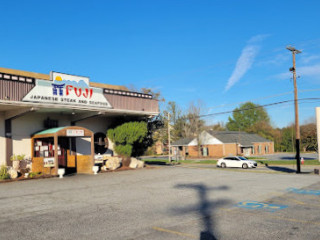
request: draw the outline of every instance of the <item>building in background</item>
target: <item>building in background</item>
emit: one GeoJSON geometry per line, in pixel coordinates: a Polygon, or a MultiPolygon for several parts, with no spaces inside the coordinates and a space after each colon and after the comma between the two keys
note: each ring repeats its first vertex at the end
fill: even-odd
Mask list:
{"type": "Polygon", "coordinates": [[[200,155],[198,149],[198,142],[196,138],[192,139],[181,139],[177,141],[172,143],[172,149],[171,149],[173,158],[178,159],[182,159],[186,157],[219,157],[231,155],[243,155],[245,156],[270,154],[274,153],[274,144],[273,142],[258,135],[244,132],[230,131],[212,131],[203,131],[200,135],[200,155]]]}
{"type": "Polygon", "coordinates": [[[76,172],[91,172],[95,154],[112,154],[113,147],[106,137],[106,133],[109,127],[120,122],[150,118],[159,114],[158,100],[153,99],[151,95],[130,91],[125,87],[91,82],[89,78],[55,72],[51,72],[50,75],[3,68],[0,68],[0,164],[11,165],[10,156],[22,154],[32,159],[33,167],[37,166],[37,170],[48,171],[55,173],[59,167],[71,168],[76,172]]]}

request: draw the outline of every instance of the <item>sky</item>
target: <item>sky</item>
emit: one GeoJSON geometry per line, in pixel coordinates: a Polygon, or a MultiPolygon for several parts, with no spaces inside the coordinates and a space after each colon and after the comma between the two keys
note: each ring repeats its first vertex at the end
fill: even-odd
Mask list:
{"type": "MultiPolygon", "coordinates": [[[[47,74],[51,71],[90,77],[90,81],[118,85],[152,88],[155,91],[160,91],[166,102],[160,104],[163,109],[167,102],[174,101],[185,111],[192,102],[202,101],[202,114],[213,114],[205,119],[209,125],[219,122],[226,123],[230,114],[217,114],[231,111],[242,103],[249,101],[262,105],[289,100],[293,100],[293,87],[292,74],[288,71],[292,64],[292,54],[285,47],[291,45],[303,52],[296,56],[297,81],[298,89],[300,123],[309,122],[315,115],[315,107],[320,105],[320,99],[320,1],[272,0],[265,1],[233,0],[160,0],[70,1],[15,1],[1,1],[0,28],[0,66],[10,68],[47,74]]],[[[294,107],[292,102],[266,107],[274,127],[284,127],[294,122],[294,107]]]]}

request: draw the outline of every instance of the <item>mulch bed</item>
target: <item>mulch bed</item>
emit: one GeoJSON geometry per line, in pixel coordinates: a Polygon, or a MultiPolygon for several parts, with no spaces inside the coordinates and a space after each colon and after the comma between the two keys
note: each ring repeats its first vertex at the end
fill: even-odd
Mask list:
{"type": "MultiPolygon", "coordinates": [[[[15,179],[10,179],[0,180],[0,183],[14,182],[19,181],[32,180],[36,179],[40,179],[53,178],[58,177],[58,175],[46,175],[36,176],[32,178],[26,178],[22,175],[15,179]]],[[[105,173],[116,172],[132,170],[136,170],[136,169],[128,167],[129,166],[121,166],[121,167],[115,170],[106,170],[108,171],[101,170],[97,173],[105,173]]],[[[157,167],[146,165],[145,165],[144,169],[152,169],[157,167]]]]}
{"type": "Polygon", "coordinates": [[[36,176],[32,178],[26,178],[22,175],[17,178],[15,179],[8,179],[0,180],[0,183],[14,182],[19,181],[31,180],[38,179],[42,179],[51,178],[58,177],[54,175],[46,175],[36,176]]]}

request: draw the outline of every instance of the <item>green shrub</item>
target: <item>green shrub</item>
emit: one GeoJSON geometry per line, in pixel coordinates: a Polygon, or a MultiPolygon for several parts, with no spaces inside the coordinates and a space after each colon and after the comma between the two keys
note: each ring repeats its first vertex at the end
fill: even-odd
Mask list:
{"type": "Polygon", "coordinates": [[[4,165],[2,165],[0,169],[0,179],[9,179],[10,177],[9,172],[8,174],[7,167],[4,165]]]}
{"type": "Polygon", "coordinates": [[[24,160],[25,156],[25,154],[22,154],[18,155],[12,155],[10,158],[11,161],[20,161],[24,160]]]}
{"type": "Polygon", "coordinates": [[[136,149],[141,149],[145,148],[144,140],[147,138],[148,130],[147,123],[143,121],[139,122],[131,122],[125,123],[113,129],[109,129],[107,133],[108,136],[115,145],[115,151],[121,156],[131,157],[136,149]]]}
{"type": "Polygon", "coordinates": [[[30,172],[28,176],[30,177],[28,178],[33,178],[37,176],[41,176],[43,174],[40,172],[30,172]]]}

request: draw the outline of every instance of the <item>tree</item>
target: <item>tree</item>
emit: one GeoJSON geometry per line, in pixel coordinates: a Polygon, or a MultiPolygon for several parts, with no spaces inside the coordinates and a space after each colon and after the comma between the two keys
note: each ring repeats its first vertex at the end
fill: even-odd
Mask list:
{"type": "Polygon", "coordinates": [[[316,124],[314,123],[310,123],[308,124],[307,124],[300,126],[301,142],[301,146],[303,151],[318,151],[317,135],[317,131],[316,124]]]}
{"type": "Polygon", "coordinates": [[[293,152],[294,150],[294,135],[295,137],[294,125],[293,125],[286,127],[281,130],[281,141],[280,145],[281,151],[286,152],[293,152]]]}
{"type": "Polygon", "coordinates": [[[163,111],[163,114],[164,126],[167,132],[168,126],[169,123],[170,125],[171,133],[171,137],[173,141],[177,140],[183,137],[183,128],[185,121],[185,119],[180,108],[175,102],[171,101],[167,104],[166,110],[163,111]],[[170,116],[170,121],[168,124],[168,113],[170,116]]]}
{"type": "Polygon", "coordinates": [[[220,131],[226,131],[226,128],[224,123],[222,122],[218,122],[218,123],[211,125],[207,126],[206,128],[207,130],[220,131]]]}
{"type": "Polygon", "coordinates": [[[147,123],[143,121],[138,122],[131,122],[125,123],[107,131],[108,136],[115,145],[115,151],[121,156],[127,157],[136,156],[136,153],[142,151],[136,151],[139,149],[146,149],[145,141],[148,135],[148,130],[147,123]]]}
{"type": "Polygon", "coordinates": [[[248,103],[241,104],[239,108],[235,108],[233,111],[232,117],[228,117],[228,122],[226,125],[227,129],[231,131],[250,131],[250,128],[253,128],[255,124],[259,123],[260,122],[264,122],[264,124],[269,124],[270,126],[270,119],[267,112],[266,111],[263,107],[257,104],[255,104],[251,102],[246,102],[248,103]]]}
{"type": "Polygon", "coordinates": [[[184,124],[184,127],[185,137],[192,138],[196,137],[195,138],[197,139],[198,147],[198,158],[200,155],[201,149],[201,145],[200,136],[201,132],[204,128],[205,124],[204,120],[200,119],[201,112],[203,109],[203,104],[199,101],[195,103],[193,101],[189,106],[188,111],[185,117],[186,121],[184,124]]]}

